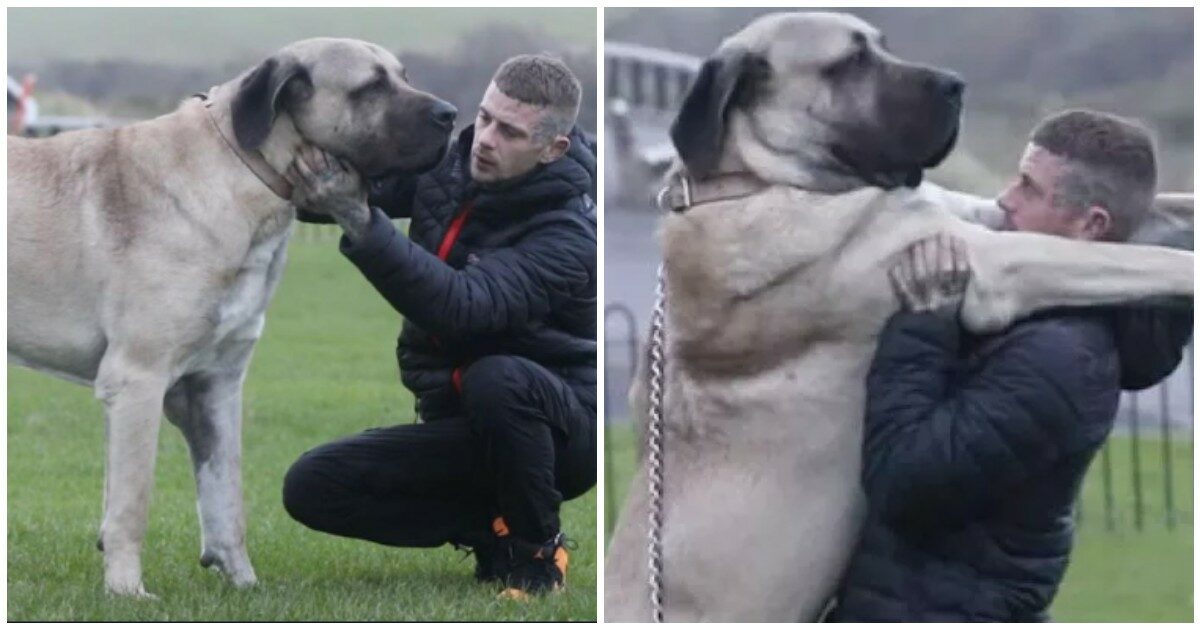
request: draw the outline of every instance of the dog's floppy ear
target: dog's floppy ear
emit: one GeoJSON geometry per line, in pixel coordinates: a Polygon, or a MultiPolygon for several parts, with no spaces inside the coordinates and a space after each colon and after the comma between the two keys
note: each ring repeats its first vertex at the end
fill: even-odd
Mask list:
{"type": "Polygon", "coordinates": [[[235,137],[240,147],[246,150],[257,150],[269,135],[277,114],[283,106],[280,98],[293,80],[303,81],[306,86],[310,84],[307,71],[299,61],[289,56],[276,55],[265,60],[244,78],[232,100],[231,109],[232,124],[235,137]]]}
{"type": "Polygon", "coordinates": [[[670,129],[670,137],[679,156],[694,177],[701,179],[714,172],[720,159],[726,133],[726,119],[729,107],[739,90],[743,87],[751,70],[767,64],[765,59],[743,48],[730,48],[705,61],[684,100],[680,110],[670,129]]]}

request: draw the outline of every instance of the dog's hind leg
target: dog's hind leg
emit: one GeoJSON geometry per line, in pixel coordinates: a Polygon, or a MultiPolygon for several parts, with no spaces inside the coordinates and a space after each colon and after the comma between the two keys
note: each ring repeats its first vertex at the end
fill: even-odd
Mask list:
{"type": "Polygon", "coordinates": [[[142,584],[140,553],[147,527],[148,509],[154,476],[158,430],[161,423],[162,402],[167,380],[166,370],[143,358],[153,356],[153,353],[110,347],[101,363],[95,386],[96,395],[105,405],[106,417],[107,451],[105,486],[105,506],[100,536],[105,562],[105,587],[113,594],[149,597],[142,584]]]}
{"type": "Polygon", "coordinates": [[[246,549],[246,525],[241,480],[241,411],[244,364],[242,369],[232,372],[207,372],[187,375],[179,379],[166,394],[165,407],[168,419],[180,429],[188,443],[196,482],[198,511],[202,535],[200,564],[215,568],[224,573],[235,586],[246,587],[256,583],[256,577],[246,549]]]}

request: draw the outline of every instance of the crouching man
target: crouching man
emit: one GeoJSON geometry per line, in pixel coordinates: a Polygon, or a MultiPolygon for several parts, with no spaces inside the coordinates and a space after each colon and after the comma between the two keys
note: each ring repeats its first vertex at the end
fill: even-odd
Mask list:
{"type": "Polygon", "coordinates": [[[370,430],[317,447],[299,458],[286,475],[282,493],[290,516],[316,530],[393,546],[434,547],[450,543],[470,548],[476,555],[476,578],[499,581],[505,595],[518,598],[563,587],[569,558],[559,516],[560,505],[594,487],[596,476],[596,277],[595,150],[574,125],[580,102],[580,84],[563,62],[544,55],[523,55],[504,62],[485,91],[474,125],[463,130],[439,167],[418,176],[371,183],[368,205],[368,184],[334,156],[306,148],[289,171],[301,219],[335,221],[344,229],[339,249],[405,319],[396,350],[402,381],[415,395],[418,422],[370,430]],[[407,236],[394,228],[388,216],[412,218],[407,236]]]}

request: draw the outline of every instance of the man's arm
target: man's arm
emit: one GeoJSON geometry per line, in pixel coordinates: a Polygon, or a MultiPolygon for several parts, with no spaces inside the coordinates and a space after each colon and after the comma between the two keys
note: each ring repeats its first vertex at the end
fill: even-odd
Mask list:
{"type": "Polygon", "coordinates": [[[882,333],[867,383],[863,484],[873,508],[897,525],[955,524],[995,500],[998,493],[1105,439],[1111,415],[1104,411],[1115,404],[1115,366],[1099,345],[1107,342],[1106,331],[1087,324],[1056,319],[1027,324],[1006,334],[988,355],[985,364],[966,373],[958,315],[971,274],[961,242],[941,236],[917,242],[900,255],[888,275],[904,310],[891,318],[882,333]]]}
{"type": "Polygon", "coordinates": [[[477,262],[457,271],[398,232],[381,212],[373,211],[360,236],[352,237],[349,229],[341,244],[341,250],[396,310],[423,328],[445,334],[497,332],[543,318],[560,303],[590,283],[595,264],[595,239],[582,226],[566,221],[544,226],[513,247],[488,252],[477,262]]]}
{"type": "Polygon", "coordinates": [[[394,227],[381,210],[368,208],[366,192],[353,168],[312,146],[301,149],[287,175],[296,187],[292,197],[298,206],[319,208],[333,217],[344,231],[340,249],[399,312],[427,330],[452,334],[494,332],[509,329],[540,319],[593,280],[596,252],[595,234],[578,222],[567,219],[541,226],[513,247],[488,252],[477,262],[459,271],[416,245],[394,227]]]}
{"type": "Polygon", "coordinates": [[[1104,367],[1105,356],[1096,353],[1097,338],[1069,322],[1048,321],[1027,325],[1005,337],[1000,347],[987,357],[985,365],[960,382],[963,366],[959,358],[962,333],[954,314],[900,312],[885,327],[867,384],[868,399],[865,427],[863,485],[872,506],[888,520],[902,526],[960,523],[1000,498],[1005,491],[1062,462],[1064,457],[1094,448],[1105,439],[1110,425],[1103,409],[1115,404],[1115,382],[1107,383],[1104,374],[1114,375],[1115,366],[1104,367]]]}

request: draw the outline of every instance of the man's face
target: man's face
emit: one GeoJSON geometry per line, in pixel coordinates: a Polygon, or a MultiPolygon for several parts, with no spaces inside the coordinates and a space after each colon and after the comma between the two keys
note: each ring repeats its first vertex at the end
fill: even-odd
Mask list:
{"type": "Polygon", "coordinates": [[[470,173],[475,182],[492,184],[516,178],[526,174],[540,164],[551,162],[561,157],[570,143],[564,135],[553,138],[535,138],[535,131],[547,112],[545,108],[527,104],[509,97],[499,90],[493,81],[487,88],[477,113],[470,162],[470,173]]]}
{"type": "Polygon", "coordinates": [[[1055,207],[1054,201],[1061,179],[1070,167],[1068,160],[1031,143],[1026,148],[1019,164],[1017,177],[1000,196],[998,203],[1005,213],[1004,230],[1034,232],[1071,238],[1092,240],[1100,236],[1096,232],[1096,213],[1104,213],[1103,226],[1107,230],[1107,215],[1103,209],[1091,208],[1084,211],[1055,207]]]}

